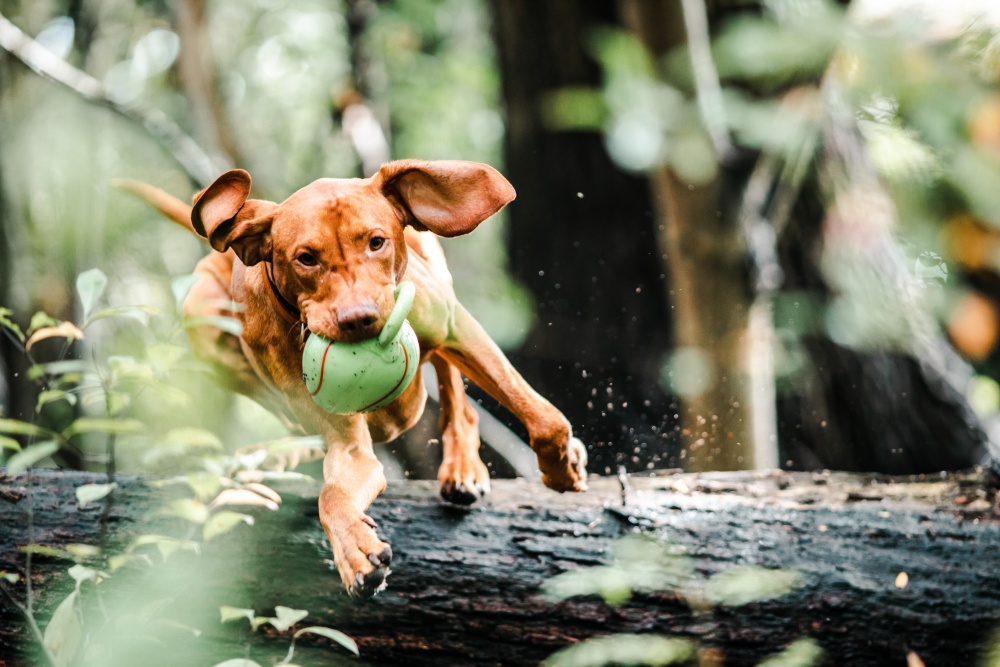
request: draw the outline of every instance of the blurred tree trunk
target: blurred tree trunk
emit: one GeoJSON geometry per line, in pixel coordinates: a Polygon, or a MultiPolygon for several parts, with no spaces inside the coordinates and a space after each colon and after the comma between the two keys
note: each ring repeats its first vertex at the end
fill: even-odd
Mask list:
{"type": "Polygon", "coordinates": [[[210,153],[223,157],[225,162],[231,165],[242,164],[239,148],[226,120],[223,106],[217,95],[217,81],[206,19],[206,0],[180,0],[176,7],[176,28],[180,41],[178,64],[178,73],[183,90],[190,103],[197,137],[201,145],[210,153]]]}
{"type": "Polygon", "coordinates": [[[637,470],[651,463],[663,468],[676,465],[676,406],[660,385],[660,366],[670,343],[671,324],[666,305],[664,272],[656,239],[648,180],[624,173],[610,160],[598,131],[564,131],[546,125],[543,109],[547,94],[567,86],[600,86],[600,69],[584,50],[591,30],[618,22],[615,5],[601,0],[496,0],[492,3],[507,119],[506,170],[519,195],[509,208],[509,250],[512,274],[526,286],[535,299],[537,319],[522,348],[511,357],[528,380],[567,414],[577,432],[589,444],[592,470],[605,473],[621,465],[637,470]]]}

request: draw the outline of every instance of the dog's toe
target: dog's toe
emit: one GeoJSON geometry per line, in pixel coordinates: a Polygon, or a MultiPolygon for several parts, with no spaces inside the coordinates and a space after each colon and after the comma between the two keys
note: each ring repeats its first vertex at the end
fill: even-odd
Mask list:
{"type": "Polygon", "coordinates": [[[386,579],[391,572],[389,566],[392,559],[392,549],[388,545],[377,555],[370,553],[367,557],[370,563],[375,566],[374,570],[366,574],[360,572],[356,573],[353,581],[348,590],[350,596],[357,599],[366,599],[374,596],[386,588],[387,584],[386,579]]]}
{"type": "Polygon", "coordinates": [[[448,481],[443,484],[440,491],[441,497],[446,501],[453,504],[465,506],[471,505],[484,495],[485,491],[481,485],[477,483],[470,489],[465,483],[456,483],[452,481],[448,481]]]}

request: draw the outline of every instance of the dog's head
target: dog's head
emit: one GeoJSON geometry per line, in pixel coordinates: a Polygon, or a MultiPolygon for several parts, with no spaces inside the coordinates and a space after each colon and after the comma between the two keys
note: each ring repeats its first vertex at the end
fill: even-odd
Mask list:
{"type": "Polygon", "coordinates": [[[401,160],[384,165],[376,175],[368,179],[320,179],[298,191],[282,203],[250,199],[251,178],[243,169],[226,172],[196,197],[192,211],[193,228],[221,253],[231,248],[246,266],[267,262],[279,293],[299,309],[302,320],[310,330],[333,340],[358,341],[379,333],[394,304],[393,289],[404,272],[408,258],[403,228],[408,225],[446,237],[466,234],[515,198],[514,189],[504,177],[488,165],[458,161],[421,161],[401,160]]]}

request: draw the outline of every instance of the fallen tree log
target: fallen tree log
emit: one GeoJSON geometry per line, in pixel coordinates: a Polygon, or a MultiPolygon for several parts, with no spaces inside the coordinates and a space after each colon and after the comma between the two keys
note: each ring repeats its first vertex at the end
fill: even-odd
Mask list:
{"type": "MultiPolygon", "coordinates": [[[[987,640],[1000,626],[1000,515],[990,473],[972,472],[905,478],[829,473],[707,473],[595,479],[587,494],[557,495],[532,482],[499,479],[486,503],[469,510],[444,505],[430,482],[393,483],[370,511],[395,553],[388,589],[372,601],[354,602],[341,591],[316,514],[314,498],[286,495],[280,512],[256,512],[257,524],[204,544],[202,556],[174,555],[163,565],[124,568],[102,585],[102,610],[135,597],[165,595],[173,618],[201,631],[200,638],[182,634],[166,654],[146,648],[140,664],[209,665],[226,658],[248,656],[266,666],[285,656],[290,636],[265,625],[257,634],[236,623],[220,624],[218,606],[248,607],[269,615],[275,604],[309,610],[308,623],[337,628],[357,639],[363,662],[375,665],[532,665],[580,639],[617,632],[666,634],[693,640],[729,665],[753,665],[800,637],[814,638],[825,650],[829,665],[902,665],[911,650],[929,665],[974,665],[981,659],[987,640]],[[694,611],[675,593],[643,593],[618,608],[590,596],[555,603],[539,594],[541,584],[562,571],[606,563],[608,550],[619,537],[637,531],[653,535],[686,552],[696,572],[705,576],[744,564],[799,571],[804,585],[788,595],[743,606],[694,611]]],[[[34,543],[57,547],[73,543],[100,544],[111,554],[140,534],[176,530],[177,521],[153,516],[169,495],[136,477],[120,478],[112,507],[79,510],[73,488],[104,479],[93,474],[35,471],[29,491],[27,476],[0,478],[0,571],[24,572],[30,502],[34,543]]],[[[35,554],[32,573],[36,613],[42,628],[68,590],[65,562],[35,554]]],[[[5,599],[0,605],[0,665],[30,664],[34,642],[20,613],[5,599]]],[[[336,664],[342,654],[325,638],[306,635],[297,641],[295,664],[336,664]]],[[[23,585],[7,587],[23,600],[23,585]]]]}

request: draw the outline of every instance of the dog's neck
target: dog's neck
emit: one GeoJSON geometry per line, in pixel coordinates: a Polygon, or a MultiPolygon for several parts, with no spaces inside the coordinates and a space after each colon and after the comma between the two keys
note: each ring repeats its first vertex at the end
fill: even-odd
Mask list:
{"type": "Polygon", "coordinates": [[[273,278],[271,266],[269,262],[261,262],[268,293],[277,311],[288,324],[295,325],[302,323],[300,309],[282,296],[273,278]]]}

